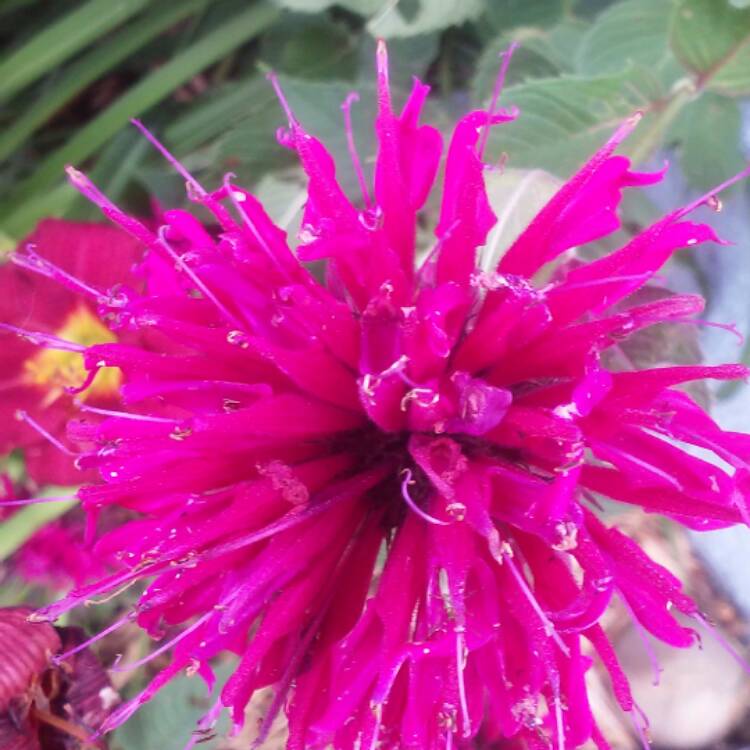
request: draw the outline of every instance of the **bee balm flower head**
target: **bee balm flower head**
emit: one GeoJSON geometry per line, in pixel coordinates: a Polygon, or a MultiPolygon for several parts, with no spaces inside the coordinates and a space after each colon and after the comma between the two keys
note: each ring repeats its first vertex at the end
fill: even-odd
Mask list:
{"type": "Polygon", "coordinates": [[[289,719],[289,748],[483,748],[508,739],[530,747],[576,747],[590,739],[606,748],[589,706],[584,678],[594,658],[604,664],[622,710],[637,715],[628,684],[599,621],[614,597],[624,601],[641,627],[675,647],[690,646],[695,634],[673,616],[699,614],[675,578],[597,516],[597,495],[635,505],[701,530],[726,526],[746,517],[748,437],[724,432],[680,386],[693,380],[745,377],[742,366],[674,366],[621,372],[608,366],[610,352],[631,334],[658,323],[689,319],[703,308],[697,296],[673,296],[641,304],[632,297],[676,250],[718,239],[710,227],[687,218],[708,196],[665,217],[604,258],[562,266],[544,287],[533,281],[538,271],[567,251],[616,231],[622,191],[658,181],[661,175],[637,172],[615,149],[637,123],[634,116],[554,196],[489,273],[479,270],[483,243],[496,220],[485,192],[483,150],[488,130],[516,116],[492,105],[462,117],[445,148],[438,130],[419,121],[428,87],[417,81],[399,114],[390,99],[385,48],[378,50],[378,151],[372,186],[368,185],[351,139],[353,164],[362,186],[361,206],[353,204],[338,185],[333,159],[285,105],[289,123],[279,140],[297,153],[309,183],[299,247],[296,255],[255,198],[227,177],[219,190],[208,192],[177,163],[193,200],[213,212],[214,224],[206,227],[185,210],[167,211],[157,234],[120,211],[78,172],[70,171],[74,184],[148,248],[149,287],[117,305],[117,319],[122,329],[154,334],[149,346],[99,342],[83,352],[87,368],[118,367],[126,410],[70,422],[69,438],[91,446],[77,461],[103,478],[80,491],[81,502],[93,515],[121,505],[138,515],[99,540],[99,552],[119,557],[121,570],[42,612],[47,618],[139,579],[151,580],[130,617],[156,637],[172,632],[155,654],[170,649],[172,661],[141,694],[112,715],[102,729],[113,728],[185,669],[212,682],[211,659],[228,649],[240,659],[202,729],[226,706],[239,726],[252,693],[271,684],[276,696],[260,729],[261,741],[282,708],[289,719]],[[416,227],[445,151],[445,176],[434,245],[421,263],[415,263],[416,227]],[[313,277],[303,262],[326,259],[325,282],[313,277]],[[694,447],[713,453],[721,462],[696,457],[694,447]]]}

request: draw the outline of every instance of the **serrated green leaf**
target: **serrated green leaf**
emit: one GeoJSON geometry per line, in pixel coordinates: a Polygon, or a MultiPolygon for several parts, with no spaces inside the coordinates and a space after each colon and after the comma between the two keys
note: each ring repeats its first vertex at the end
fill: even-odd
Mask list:
{"type": "Polygon", "coordinates": [[[486,45],[478,61],[472,85],[475,98],[479,101],[486,101],[491,95],[499,68],[499,55],[513,42],[517,42],[519,46],[514,55],[506,75],[506,84],[511,85],[539,78],[550,78],[569,73],[574,73],[574,57],[583,37],[589,28],[589,24],[576,19],[567,18],[549,29],[523,28],[501,34],[486,45]]]}
{"type": "Polygon", "coordinates": [[[459,2],[452,0],[420,0],[415,12],[406,14],[401,11],[398,3],[383,3],[382,10],[368,22],[367,27],[373,36],[387,39],[414,36],[448,28],[478,18],[484,9],[483,0],[463,0],[459,2]]]}
{"type": "Polygon", "coordinates": [[[659,70],[670,63],[671,52],[668,46],[668,31],[675,7],[671,0],[626,0],[612,6],[600,15],[582,39],[576,59],[578,71],[585,75],[599,75],[621,71],[631,64],[639,64],[659,70]]]}
{"type": "Polygon", "coordinates": [[[670,42],[676,56],[685,66],[697,75],[699,86],[732,96],[740,96],[750,93],[750,8],[741,8],[713,0],[679,0],[671,31],[670,42]]]}
{"type": "Polygon", "coordinates": [[[63,146],[48,156],[16,193],[14,204],[21,208],[3,215],[5,232],[19,237],[30,229],[28,222],[29,212],[41,217],[47,213],[45,192],[62,178],[65,164],[80,163],[94,153],[123,127],[130,119],[143,113],[196,74],[269,26],[277,18],[278,10],[265,3],[259,3],[233,17],[192,44],[130,89],[99,115],[82,128],[63,146]],[[23,203],[33,198],[35,206],[30,211],[23,203]]]}
{"type": "Polygon", "coordinates": [[[681,166],[689,182],[696,187],[706,189],[718,184],[739,171],[744,163],[744,157],[740,148],[741,116],[736,100],[708,92],[687,104],[669,132],[669,136],[678,142],[681,166]]]}
{"type": "MultiPolygon", "coordinates": [[[[503,103],[519,106],[520,113],[516,121],[494,128],[489,141],[490,151],[496,158],[505,151],[512,167],[544,169],[558,175],[567,175],[599,147],[622,121],[637,110],[648,112],[660,94],[660,87],[645,71],[635,70],[616,75],[591,78],[564,76],[555,79],[532,81],[509,88],[503,95],[503,103]]],[[[630,138],[631,144],[649,130],[644,123],[630,138]]]]}
{"type": "Polygon", "coordinates": [[[0,137],[0,160],[4,159],[23,143],[34,131],[83,89],[166,29],[205,6],[208,0],[185,0],[178,4],[156,6],[152,12],[119,31],[103,45],[95,48],[70,66],[46,93],[35,101],[0,137]]]}
{"type": "Polygon", "coordinates": [[[590,27],[589,23],[577,18],[568,17],[553,27],[545,31],[544,35],[549,49],[554,53],[554,60],[558,62],[561,69],[573,71],[575,55],[581,44],[584,36],[590,27]]]}
{"type": "Polygon", "coordinates": [[[0,101],[5,101],[23,88],[73,55],[80,50],[147,6],[148,0],[90,0],[64,16],[57,22],[42,30],[19,49],[5,57],[0,64],[0,101]]]}

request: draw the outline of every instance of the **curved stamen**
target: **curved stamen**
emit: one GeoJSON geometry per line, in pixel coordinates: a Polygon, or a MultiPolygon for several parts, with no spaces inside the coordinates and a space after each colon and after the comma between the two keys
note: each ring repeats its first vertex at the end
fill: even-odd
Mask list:
{"type": "Polygon", "coordinates": [[[149,654],[135,662],[122,666],[114,666],[107,670],[111,673],[120,673],[134,670],[149,662],[174,646],[205,623],[209,618],[215,614],[214,610],[210,610],[190,626],[149,654]]]}
{"type": "Polygon", "coordinates": [[[297,121],[282,89],[278,77],[278,75],[272,71],[266,74],[267,79],[271,84],[282,108],[287,117],[290,126],[297,126],[297,121]]]}
{"type": "Polygon", "coordinates": [[[648,736],[649,723],[643,710],[635,702],[633,708],[628,714],[639,738],[643,748],[643,750],[651,750],[651,742],[648,736]]]}
{"type": "Polygon", "coordinates": [[[85,649],[118,629],[127,623],[134,620],[136,616],[135,611],[130,611],[103,630],[83,642],[68,650],[60,654],[53,656],[51,660],[54,664],[59,665],[71,656],[85,649]]]}
{"type": "Polygon", "coordinates": [[[178,420],[167,418],[131,413],[91,406],[76,400],[75,404],[78,409],[82,411],[98,414],[103,416],[155,423],[170,424],[176,424],[178,420]]]}
{"type": "Polygon", "coordinates": [[[444,526],[450,525],[450,522],[438,519],[430,515],[420,508],[411,497],[408,489],[409,485],[413,484],[413,472],[409,469],[405,469],[403,473],[404,477],[401,486],[402,495],[405,501],[412,511],[428,523],[444,526]]]}
{"type": "Polygon", "coordinates": [[[113,203],[82,173],[71,166],[67,166],[65,170],[72,186],[93,203],[98,206],[104,215],[120,226],[130,234],[148,246],[152,245],[156,239],[152,232],[138,220],[126,214],[113,203]]]}
{"type": "Polygon", "coordinates": [[[230,180],[236,176],[230,172],[223,176],[223,185],[229,199],[245,225],[249,229],[257,243],[263,250],[269,259],[283,276],[288,280],[292,278],[289,272],[280,261],[258,229],[251,219],[248,213],[241,205],[237,194],[233,188],[230,180]]]}
{"type": "Polygon", "coordinates": [[[507,565],[522,592],[537,615],[542,623],[546,634],[553,639],[563,653],[569,657],[570,653],[568,648],[558,633],[552,621],[549,619],[531,590],[527,581],[518,568],[513,559],[512,551],[503,546],[500,555],[500,559],[504,561],[507,565]]]}
{"type": "Polygon", "coordinates": [[[89,370],[83,382],[78,386],[64,386],[65,392],[71,395],[78,395],[91,387],[96,377],[100,371],[102,367],[96,366],[89,370]]]}
{"type": "Polygon", "coordinates": [[[67,272],[55,264],[39,255],[28,246],[21,252],[10,253],[9,260],[16,265],[31,272],[39,274],[90,298],[94,301],[98,301],[106,296],[103,293],[67,272]]]}
{"type": "Polygon", "coordinates": [[[60,502],[65,502],[76,501],[79,499],[75,496],[57,496],[53,497],[48,497],[30,498],[18,500],[0,500],[0,507],[11,507],[60,502]]]}
{"type": "Polygon", "coordinates": [[[471,736],[471,726],[464,674],[466,665],[466,658],[467,650],[466,645],[465,628],[462,626],[456,626],[455,650],[459,703],[461,711],[462,721],[462,734],[465,739],[471,736]]]}
{"type": "Polygon", "coordinates": [[[361,161],[356,148],[352,123],[351,112],[352,104],[359,101],[359,96],[357,92],[350,92],[342,104],[341,107],[344,117],[346,139],[349,153],[359,184],[363,199],[364,204],[367,209],[371,208],[371,201],[361,161]]]}
{"type": "Polygon", "coordinates": [[[622,592],[618,591],[620,599],[629,615],[638,635],[641,640],[653,671],[652,686],[658,686],[660,682],[661,674],[663,670],[656,653],[650,641],[648,633],[638,620],[631,606],[622,592]]]}
{"type": "Polygon", "coordinates": [[[87,347],[70,341],[65,340],[53,335],[37,331],[31,331],[6,323],[0,323],[0,330],[5,330],[27,340],[28,342],[38,346],[64,351],[68,351],[78,353],[82,353],[86,351],[87,347]]]}
{"type": "Polygon", "coordinates": [[[159,229],[158,236],[158,242],[161,246],[175,263],[177,267],[185,273],[207,299],[211,301],[223,316],[236,328],[242,329],[245,325],[226,308],[215,295],[189,266],[185,261],[171,246],[166,238],[167,227],[163,226],[159,229]]]}
{"type": "Polygon", "coordinates": [[[185,180],[195,191],[201,198],[206,196],[207,192],[198,181],[184,166],[143,124],[140,120],[133,118],[131,122],[149,142],[164,158],[185,180]]]}
{"type": "Polygon", "coordinates": [[[63,453],[68,456],[73,457],[77,457],[81,454],[71,450],[56,438],[43,427],[24,410],[19,409],[15,411],[15,416],[19,421],[23,421],[35,431],[63,453]]]}
{"type": "Polygon", "coordinates": [[[750,176],[750,163],[747,167],[737,174],[721,183],[709,191],[680,209],[675,214],[676,218],[681,218],[702,205],[715,203],[717,194],[747,177],[750,176]]]}
{"type": "Polygon", "coordinates": [[[499,53],[502,60],[494,86],[492,96],[487,111],[487,118],[485,124],[483,125],[477,148],[477,153],[480,160],[482,159],[488,138],[493,115],[495,114],[500,95],[504,86],[505,79],[512,56],[519,45],[517,42],[512,42],[506,51],[499,53]]]}
{"type": "Polygon", "coordinates": [[[735,661],[742,669],[745,673],[750,675],[750,664],[729,642],[721,633],[719,629],[714,627],[703,614],[696,612],[691,615],[698,623],[702,625],[717,642],[735,661]]]}
{"type": "Polygon", "coordinates": [[[745,339],[744,335],[739,331],[736,324],[724,324],[717,322],[701,319],[680,318],[663,322],[683,324],[690,324],[718,329],[728,332],[735,336],[738,340],[738,345],[742,345],[744,343],[745,339]]]}

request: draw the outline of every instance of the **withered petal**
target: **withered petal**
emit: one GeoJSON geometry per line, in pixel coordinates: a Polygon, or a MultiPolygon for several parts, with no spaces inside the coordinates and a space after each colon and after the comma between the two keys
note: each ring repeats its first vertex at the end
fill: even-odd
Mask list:
{"type": "Polygon", "coordinates": [[[61,645],[60,638],[54,628],[47,622],[33,623],[27,619],[32,612],[30,608],[20,607],[0,608],[0,652],[3,656],[0,660],[0,712],[5,711],[13,699],[21,695],[26,691],[34,677],[44,671],[49,664],[50,656],[58,651],[61,645]]]}

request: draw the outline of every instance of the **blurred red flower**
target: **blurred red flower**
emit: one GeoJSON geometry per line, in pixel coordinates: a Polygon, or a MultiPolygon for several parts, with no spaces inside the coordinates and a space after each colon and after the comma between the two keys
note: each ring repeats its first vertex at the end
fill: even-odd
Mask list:
{"type": "MultiPolygon", "coordinates": [[[[133,281],[132,270],[141,253],[138,243],[120,229],[98,224],[48,219],[41,222],[32,234],[21,243],[12,260],[0,266],[0,319],[10,325],[57,337],[84,346],[117,342],[117,337],[96,314],[98,301],[92,293],[95,288],[117,294],[117,285],[133,281]],[[71,275],[68,280],[60,272],[71,275]]],[[[72,460],[38,429],[64,442],[65,425],[74,412],[73,397],[99,407],[117,403],[121,375],[117,369],[105,369],[90,379],[79,352],[40,348],[26,338],[5,337],[0,352],[0,455],[19,448],[23,450],[29,476],[38,483],[78,484],[87,479],[74,465],[72,460]]]]}

